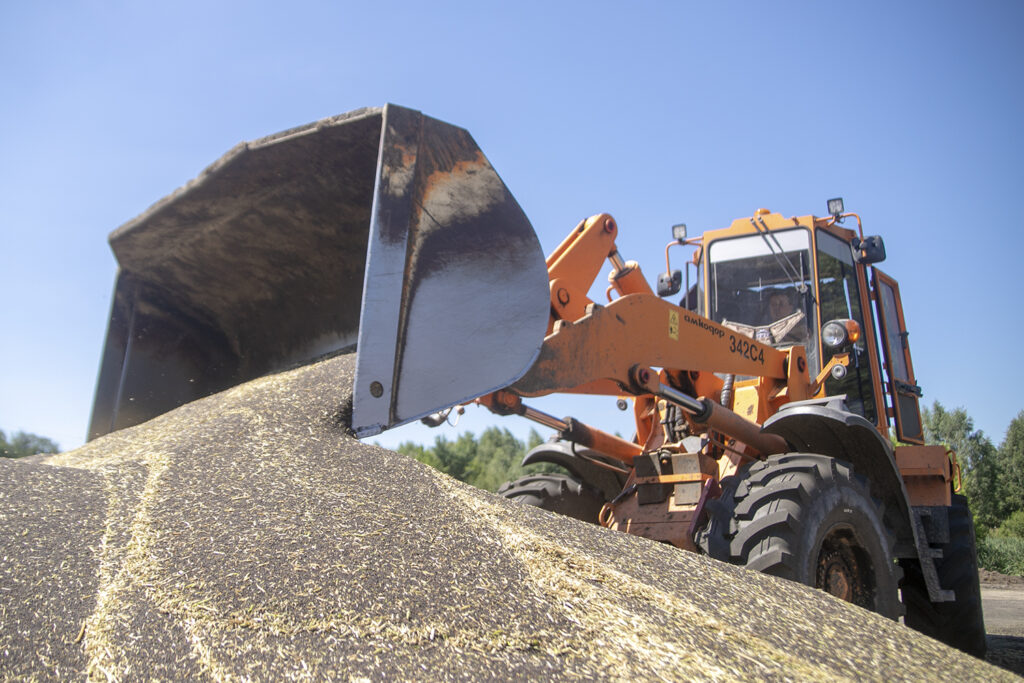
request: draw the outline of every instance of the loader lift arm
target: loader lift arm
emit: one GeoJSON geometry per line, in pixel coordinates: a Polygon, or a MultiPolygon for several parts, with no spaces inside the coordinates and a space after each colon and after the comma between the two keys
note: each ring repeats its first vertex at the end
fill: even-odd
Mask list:
{"type": "MultiPolygon", "coordinates": [[[[760,377],[777,394],[787,394],[791,400],[807,398],[812,384],[801,346],[782,351],[745,337],[735,331],[656,297],[636,262],[623,262],[616,246],[617,223],[609,214],[599,214],[581,222],[547,259],[551,297],[551,319],[540,355],[526,375],[506,389],[477,401],[497,412],[509,411],[538,419],[524,410],[518,397],[539,396],[557,392],[614,395],[629,394],[646,401],[663,399],[681,407],[697,421],[743,442],[765,455],[786,450],[785,441],[779,437],[760,433],[759,425],[741,417],[708,398],[697,398],[683,392],[696,386],[715,388],[714,371],[760,377]],[[603,307],[586,296],[606,258],[613,264],[609,280],[620,297],[603,307]],[[687,387],[672,379],[687,376],[687,387]]],[[[558,425],[539,419],[568,436],[571,431],[580,443],[630,463],[639,448],[592,428],[567,429],[576,422],[567,419],[558,425]]]]}

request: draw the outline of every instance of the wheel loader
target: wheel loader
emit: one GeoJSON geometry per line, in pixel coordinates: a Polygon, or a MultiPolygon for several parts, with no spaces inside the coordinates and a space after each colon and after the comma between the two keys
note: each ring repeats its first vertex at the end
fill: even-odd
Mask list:
{"type": "Polygon", "coordinates": [[[341,352],[358,352],[348,423],[360,438],[418,419],[437,421],[451,408],[474,402],[502,415],[519,415],[556,430],[556,438],[528,452],[524,464],[554,463],[563,474],[531,475],[501,488],[506,497],[815,587],[915,628],[977,656],[986,649],[974,536],[954,454],[939,446],[924,445],[916,382],[897,282],[875,266],[886,257],[882,237],[864,235],[860,217],[830,199],[825,216],[786,217],[762,208],[724,228],[689,236],[684,225],[675,226],[655,288],[615,247],[619,224],[607,213],[582,220],[546,259],[527,217],[467,131],[409,109],[390,105],[344,114],[236,146],[193,180],[110,234],[119,267],[88,437],[92,438],[142,422],[173,408],[253,378],[341,352]],[[605,395],[634,414],[636,434],[622,438],[573,418],[553,416],[529,406],[531,398],[556,393],[605,395]],[[611,268],[604,296],[590,297],[605,263],[611,268]],[[671,253],[685,256],[685,268],[671,268],[671,253]]]}

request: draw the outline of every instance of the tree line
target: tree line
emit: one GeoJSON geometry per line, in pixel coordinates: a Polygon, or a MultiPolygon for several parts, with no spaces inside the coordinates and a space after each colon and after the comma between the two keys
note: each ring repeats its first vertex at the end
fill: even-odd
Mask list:
{"type": "Polygon", "coordinates": [[[1024,575],[1024,410],[1011,421],[998,447],[981,430],[975,430],[973,420],[962,407],[950,411],[936,401],[931,408],[923,411],[926,442],[930,444],[941,444],[956,451],[962,471],[962,487],[973,515],[979,552],[979,562],[983,567],[1005,573],[1024,575]]]}
{"type": "Polygon", "coordinates": [[[443,436],[437,437],[433,446],[428,447],[410,442],[403,442],[397,447],[396,451],[429,465],[457,479],[482,489],[494,492],[504,483],[522,476],[528,471],[550,470],[554,467],[550,465],[531,466],[525,469],[519,464],[526,452],[544,441],[535,429],[531,429],[526,442],[520,441],[506,428],[490,427],[483,431],[478,439],[471,433],[464,433],[453,441],[443,436]]]}
{"type": "Polygon", "coordinates": [[[58,444],[51,439],[22,431],[14,433],[8,438],[2,430],[0,430],[0,457],[17,458],[43,453],[56,453],[60,450],[58,444]]]}

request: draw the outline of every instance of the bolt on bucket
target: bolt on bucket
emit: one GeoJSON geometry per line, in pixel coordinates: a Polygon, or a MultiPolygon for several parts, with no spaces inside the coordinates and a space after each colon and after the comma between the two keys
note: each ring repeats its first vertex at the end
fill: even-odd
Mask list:
{"type": "Polygon", "coordinates": [[[236,146],[193,180],[109,235],[119,267],[89,431],[89,439],[142,422],[188,402],[260,376],[358,346],[352,425],[358,436],[368,436],[510,384],[529,369],[543,341],[549,310],[546,265],[537,237],[519,206],[467,131],[399,106],[390,105],[351,112],[236,146]]]}

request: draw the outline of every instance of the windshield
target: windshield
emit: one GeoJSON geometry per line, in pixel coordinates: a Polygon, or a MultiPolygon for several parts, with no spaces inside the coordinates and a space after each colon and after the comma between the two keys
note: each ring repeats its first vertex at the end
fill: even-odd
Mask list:
{"type": "Polygon", "coordinates": [[[802,228],[795,228],[764,235],[752,235],[715,241],[710,245],[708,254],[709,272],[709,318],[761,342],[778,348],[801,344],[805,345],[812,376],[819,371],[817,347],[817,322],[810,252],[810,232],[802,228]]]}

